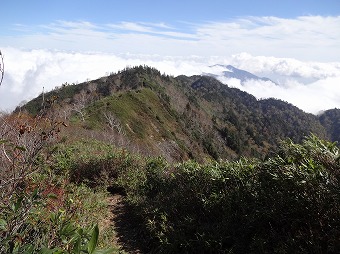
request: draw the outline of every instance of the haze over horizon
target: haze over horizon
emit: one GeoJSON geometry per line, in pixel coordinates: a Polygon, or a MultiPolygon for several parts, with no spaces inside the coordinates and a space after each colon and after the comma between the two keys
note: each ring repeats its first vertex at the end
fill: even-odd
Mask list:
{"type": "Polygon", "coordinates": [[[176,76],[181,74],[192,75],[211,71],[219,74],[219,70],[208,67],[216,64],[231,65],[258,75],[270,78],[280,85],[276,86],[269,82],[249,82],[242,85],[238,80],[219,78],[222,82],[250,93],[259,98],[273,97],[292,103],[305,111],[316,114],[321,111],[340,106],[340,4],[338,0],[315,1],[295,1],[275,2],[267,0],[230,2],[226,1],[191,1],[161,3],[155,0],[142,2],[132,1],[67,1],[49,2],[38,0],[27,2],[16,0],[6,0],[2,5],[2,14],[0,28],[0,48],[5,58],[5,76],[0,91],[0,109],[11,110],[21,102],[33,98],[42,92],[42,86],[48,91],[65,82],[71,83],[94,79],[125,68],[126,66],[147,65],[154,67],[167,74],[176,76]]]}

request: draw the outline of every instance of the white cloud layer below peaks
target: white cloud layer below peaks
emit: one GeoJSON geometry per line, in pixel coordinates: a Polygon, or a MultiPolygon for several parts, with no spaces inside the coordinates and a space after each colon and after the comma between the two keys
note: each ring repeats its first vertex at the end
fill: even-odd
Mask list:
{"type": "Polygon", "coordinates": [[[259,99],[273,97],[289,102],[307,112],[316,114],[323,110],[334,108],[340,108],[340,62],[332,62],[326,63],[320,62],[300,61],[295,59],[259,56],[254,56],[247,53],[242,53],[224,57],[184,56],[179,57],[142,54],[120,54],[94,53],[79,53],[62,51],[40,50],[23,50],[15,48],[7,47],[2,49],[5,59],[5,75],[3,83],[0,89],[0,110],[11,110],[21,102],[25,100],[29,100],[39,95],[43,90],[48,91],[64,83],[82,82],[88,79],[95,79],[123,69],[128,66],[146,65],[157,68],[160,72],[175,76],[180,75],[193,75],[205,73],[213,73],[219,76],[220,80],[231,87],[235,87],[254,95],[259,99]],[[230,64],[237,68],[248,71],[258,76],[268,77],[279,85],[266,81],[259,81],[249,80],[243,83],[236,79],[227,79],[221,76],[223,68],[219,67],[210,67],[217,64],[226,65],[230,64]]]}

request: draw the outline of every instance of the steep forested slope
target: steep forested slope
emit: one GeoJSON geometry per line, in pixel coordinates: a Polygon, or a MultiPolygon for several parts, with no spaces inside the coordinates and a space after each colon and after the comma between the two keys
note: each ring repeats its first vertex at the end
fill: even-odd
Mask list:
{"type": "Polygon", "coordinates": [[[318,117],[321,123],[325,128],[328,134],[328,136],[331,140],[340,142],[340,109],[332,109],[326,111],[318,117]]]}

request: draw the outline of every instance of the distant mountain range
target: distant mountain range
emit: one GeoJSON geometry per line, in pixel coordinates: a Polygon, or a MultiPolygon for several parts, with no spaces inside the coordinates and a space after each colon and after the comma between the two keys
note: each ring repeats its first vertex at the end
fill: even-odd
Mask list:
{"type": "Polygon", "coordinates": [[[203,75],[211,76],[216,78],[222,75],[223,77],[228,78],[233,78],[241,80],[241,84],[245,82],[250,80],[261,81],[269,81],[275,84],[277,84],[275,82],[268,78],[264,77],[259,77],[247,71],[239,69],[231,65],[225,65],[218,64],[210,66],[211,68],[218,67],[220,68],[218,69],[222,69],[221,74],[207,73],[203,73],[203,75]]]}
{"type": "MultiPolygon", "coordinates": [[[[44,103],[43,108],[47,109],[47,113],[67,122],[68,126],[61,135],[67,140],[73,140],[85,138],[94,138],[148,155],[161,155],[171,161],[180,161],[190,159],[203,160],[207,158],[221,159],[234,159],[242,156],[263,158],[277,148],[281,140],[289,138],[296,142],[300,142],[307,135],[313,133],[322,138],[340,142],[340,109],[327,110],[321,117],[309,114],[286,102],[274,99],[258,100],[253,96],[236,88],[227,87],[212,76],[183,76],[173,77],[161,74],[158,70],[145,66],[125,69],[109,76],[75,85],[66,84],[44,95],[45,102],[52,101],[48,98],[53,98],[53,104],[44,103]]],[[[230,66],[223,66],[225,75],[245,81],[249,79],[269,80],[230,66]]],[[[43,96],[41,95],[15,111],[26,112],[35,115],[42,109],[43,96]]]]}

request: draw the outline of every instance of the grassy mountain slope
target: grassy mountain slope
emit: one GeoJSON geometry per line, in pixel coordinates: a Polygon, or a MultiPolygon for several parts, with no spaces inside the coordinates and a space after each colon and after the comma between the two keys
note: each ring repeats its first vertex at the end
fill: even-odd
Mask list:
{"type": "Polygon", "coordinates": [[[46,107],[51,106],[50,113],[70,122],[70,126],[67,131],[72,133],[71,137],[91,137],[132,149],[147,155],[162,155],[171,160],[181,161],[190,158],[202,160],[206,158],[226,158],[231,159],[243,156],[252,156],[263,157],[278,146],[281,139],[290,138],[295,142],[300,142],[302,138],[312,132],[322,138],[327,138],[326,131],[316,116],[306,113],[294,106],[285,102],[273,99],[258,100],[253,96],[234,88],[224,85],[212,77],[198,76],[188,77],[184,76],[172,77],[160,74],[158,70],[143,66],[129,68],[110,76],[77,85],[64,85],[60,88],[38,97],[23,107],[33,115],[40,110],[42,103],[46,107]]]}

